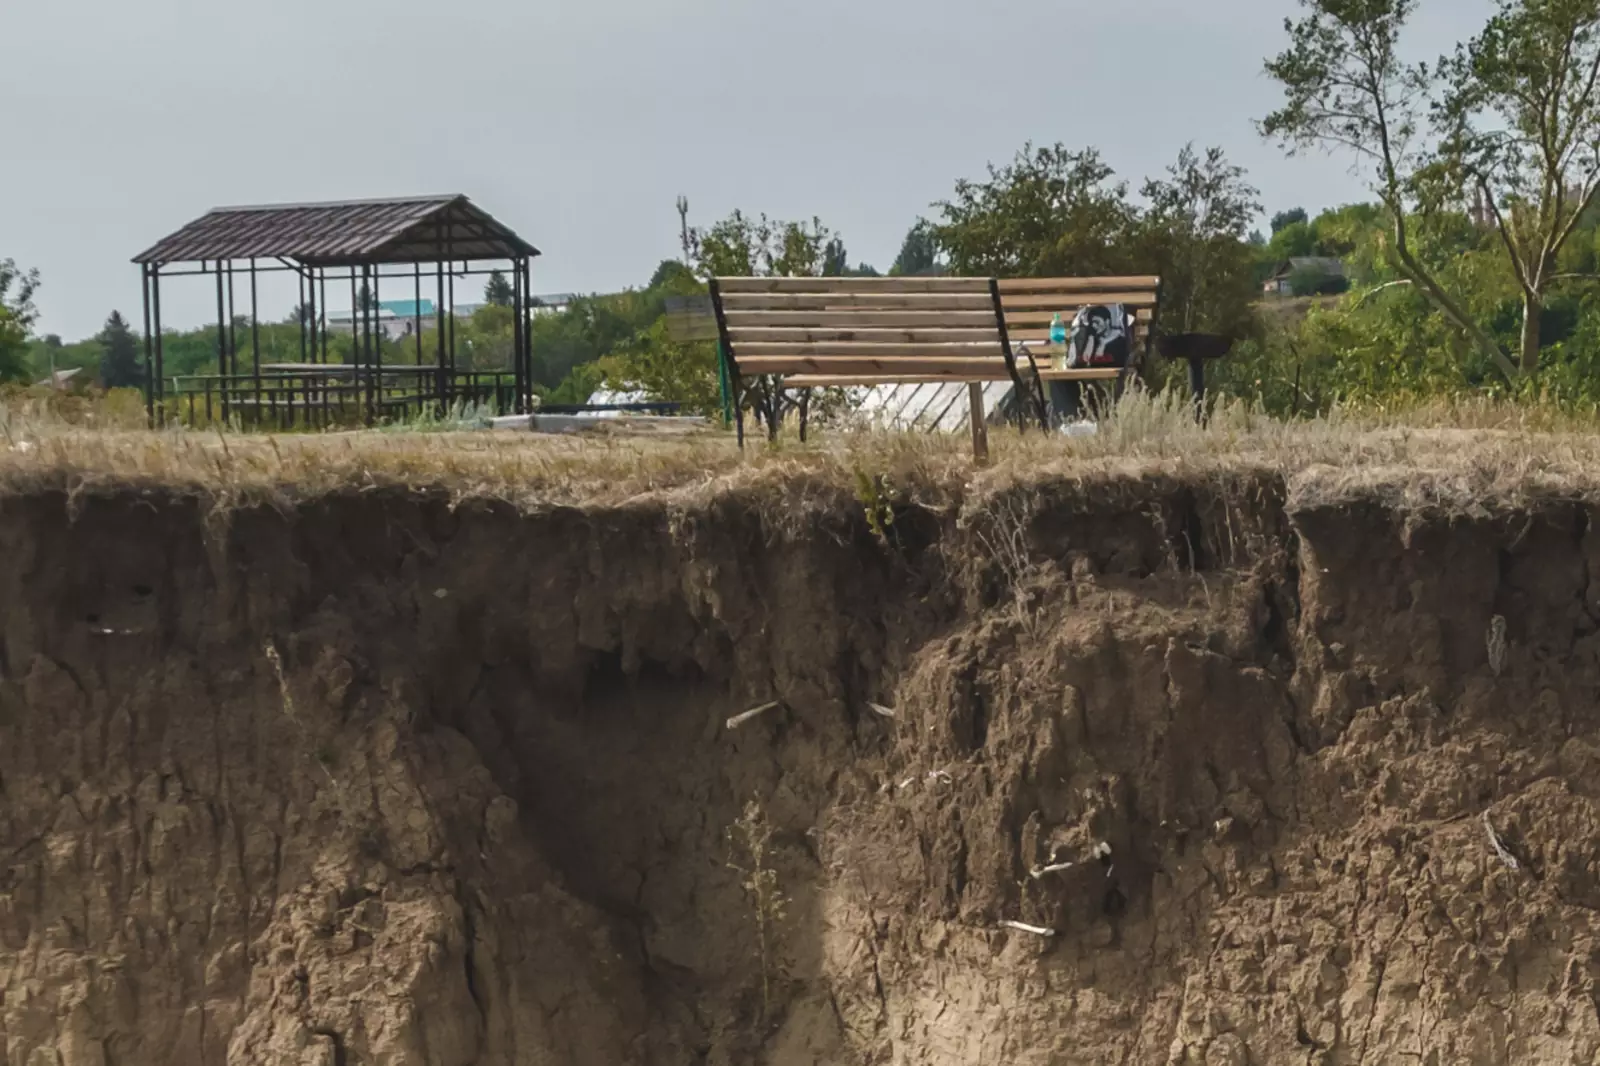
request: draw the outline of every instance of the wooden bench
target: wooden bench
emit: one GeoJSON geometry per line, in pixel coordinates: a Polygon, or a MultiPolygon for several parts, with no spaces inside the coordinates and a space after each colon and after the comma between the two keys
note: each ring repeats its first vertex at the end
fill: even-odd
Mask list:
{"type": "Polygon", "coordinates": [[[1011,380],[1019,400],[1031,397],[1043,425],[1048,423],[1041,380],[1113,380],[1130,371],[1113,368],[1054,369],[1031,356],[1047,354],[1050,321],[1057,312],[1069,323],[1081,306],[1120,302],[1136,313],[1136,351],[1130,355],[1130,369],[1149,342],[1158,303],[1158,277],[1068,278],[1001,280],[975,277],[897,278],[721,278],[711,279],[712,301],[742,445],[744,406],[751,398],[774,438],[784,411],[784,389],[799,389],[803,438],[809,388],[954,381],[971,383],[975,444],[982,416],[977,382],[1011,380]],[[1025,375],[1017,359],[1029,364],[1025,375]]]}
{"type": "Polygon", "coordinates": [[[774,437],[783,413],[783,389],[800,389],[802,426],[809,388],[928,380],[974,382],[1011,377],[1000,298],[994,279],[963,277],[915,278],[782,278],[714,278],[711,291],[728,378],[733,388],[741,443],[743,439],[742,410],[750,398],[774,437]]]}

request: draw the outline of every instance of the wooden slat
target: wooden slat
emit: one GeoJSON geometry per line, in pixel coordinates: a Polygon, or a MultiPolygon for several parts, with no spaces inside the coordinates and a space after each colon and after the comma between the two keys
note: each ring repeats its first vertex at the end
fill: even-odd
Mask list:
{"type": "Polygon", "coordinates": [[[897,309],[931,311],[978,310],[992,307],[991,297],[986,293],[964,294],[891,293],[879,294],[849,292],[832,294],[772,294],[768,293],[722,294],[724,311],[760,310],[813,310],[822,311],[855,308],[872,309],[897,309]]]}
{"type": "Polygon", "coordinates": [[[998,286],[1001,294],[1038,292],[1042,291],[1090,293],[1155,290],[1160,286],[1160,276],[1113,276],[1109,277],[1072,277],[1005,279],[999,281],[998,286]]]}
{"type": "Polygon", "coordinates": [[[1080,293],[1065,294],[1049,293],[1022,294],[1009,296],[1002,295],[1002,306],[1006,311],[1043,308],[1058,309],[1064,305],[1076,308],[1084,306],[1120,303],[1130,307],[1154,307],[1157,302],[1157,294],[1153,292],[1120,291],[1088,295],[1080,293]]]}
{"type": "Polygon", "coordinates": [[[1041,369],[1038,376],[1042,380],[1113,380],[1125,374],[1130,374],[1134,372],[1132,368],[1111,368],[1041,369]]]}
{"type": "MultiPolygon", "coordinates": [[[[1014,343],[1026,342],[1032,345],[1049,343],[1049,328],[1030,328],[1008,330],[1008,338],[1014,343]]],[[[1141,338],[1147,327],[1142,324],[1135,324],[1134,338],[1141,338]]]]}
{"type": "MultiPolygon", "coordinates": [[[[953,379],[947,375],[918,375],[912,374],[858,375],[794,374],[784,378],[784,385],[794,387],[831,387],[857,385],[902,384],[949,384],[953,379]]],[[[997,380],[1007,380],[1009,376],[1002,363],[993,370],[986,368],[961,379],[982,381],[997,380]]]]}
{"type": "Polygon", "coordinates": [[[832,342],[810,344],[784,343],[746,343],[732,342],[734,356],[741,364],[756,356],[906,358],[926,356],[939,358],[954,357],[1003,357],[998,339],[977,342],[928,344],[832,342]]]}
{"type": "Polygon", "coordinates": [[[753,343],[796,343],[805,344],[850,342],[868,344],[900,343],[905,344],[934,344],[968,342],[983,342],[998,345],[998,332],[992,321],[987,328],[918,330],[910,329],[735,328],[730,326],[730,341],[735,346],[753,343]]]}
{"type": "Polygon", "coordinates": [[[985,278],[955,277],[931,278],[816,278],[794,277],[740,278],[718,278],[719,289],[724,294],[785,293],[948,294],[986,294],[989,290],[989,280],[985,278]]]}
{"type": "Polygon", "coordinates": [[[996,328],[996,320],[991,304],[981,311],[855,310],[813,311],[758,311],[727,309],[724,317],[730,328],[778,327],[905,328],[944,328],[977,327],[996,328]]]}
{"type": "Polygon", "coordinates": [[[753,356],[736,359],[736,366],[741,375],[772,374],[812,374],[838,376],[875,376],[891,380],[900,380],[903,376],[930,377],[948,377],[960,380],[970,380],[998,367],[1003,373],[1004,363],[998,356],[990,358],[968,357],[917,357],[887,358],[778,356],[753,356]]]}
{"type": "MultiPolygon", "coordinates": [[[[1035,325],[1047,326],[1052,322],[1053,312],[1049,311],[1007,311],[1004,316],[1009,332],[1015,329],[1035,325]]],[[[1151,309],[1140,309],[1135,312],[1136,325],[1146,325],[1154,315],[1151,309]]],[[[1062,318],[1070,325],[1071,316],[1076,314],[1079,308],[1069,306],[1061,309],[1062,318]]]]}

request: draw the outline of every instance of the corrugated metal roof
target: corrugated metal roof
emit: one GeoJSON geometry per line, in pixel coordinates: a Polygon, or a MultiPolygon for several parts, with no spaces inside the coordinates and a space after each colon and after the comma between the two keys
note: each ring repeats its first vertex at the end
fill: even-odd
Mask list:
{"type": "Polygon", "coordinates": [[[539,255],[538,250],[460,195],[394,199],[213,209],[134,258],[134,263],[172,263],[230,259],[283,258],[310,265],[388,264],[471,259],[497,259],[539,255]]]}

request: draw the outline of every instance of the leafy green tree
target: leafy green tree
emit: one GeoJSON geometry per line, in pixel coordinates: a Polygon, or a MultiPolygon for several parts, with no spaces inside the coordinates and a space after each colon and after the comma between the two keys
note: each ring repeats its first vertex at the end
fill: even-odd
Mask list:
{"type": "Polygon", "coordinates": [[[99,337],[102,352],[99,365],[99,376],[106,389],[143,386],[144,382],[144,370],[139,355],[139,344],[120,312],[114,310],[109,316],[99,337]]]}
{"type": "Polygon", "coordinates": [[[487,304],[503,307],[511,307],[516,299],[513,287],[499,270],[494,270],[490,275],[485,288],[484,300],[487,304]]]}
{"type": "Polygon", "coordinates": [[[939,249],[932,224],[925,219],[919,218],[906,234],[898,255],[890,271],[890,276],[919,276],[937,273],[940,268],[939,249]]]}
{"type": "Polygon", "coordinates": [[[937,245],[948,253],[951,270],[957,274],[1001,277],[1120,274],[1131,266],[1127,237],[1137,216],[1125,189],[1095,150],[1071,151],[1060,145],[1035,149],[1030,143],[1005,167],[990,166],[987,181],[959,180],[953,199],[935,204],[942,217],[932,228],[937,245]]]}
{"type": "Polygon", "coordinates": [[[1462,188],[1472,189],[1491,213],[1523,296],[1519,351],[1520,371],[1532,375],[1539,367],[1542,316],[1551,287],[1560,279],[1559,259],[1600,189],[1600,0],[1501,0],[1485,28],[1440,65],[1446,88],[1435,114],[1445,134],[1431,192],[1447,205],[1460,206],[1462,188]]]}
{"type": "MultiPolygon", "coordinates": [[[[844,262],[843,242],[817,218],[804,222],[771,220],[764,214],[754,219],[737,210],[707,230],[691,230],[690,240],[697,271],[702,277],[769,276],[817,277],[844,262]]],[[[768,428],[769,439],[775,440],[788,407],[781,377],[763,375],[752,379],[739,402],[747,405],[768,428]]]]}
{"type": "Polygon", "coordinates": [[[1416,0],[1300,0],[1304,15],[1288,21],[1289,47],[1266,64],[1267,72],[1285,92],[1283,105],[1260,122],[1261,132],[1291,152],[1315,148],[1350,152],[1372,178],[1373,188],[1392,225],[1391,251],[1398,268],[1508,379],[1515,380],[1519,371],[1497,342],[1441,282],[1439,274],[1419,256],[1415,243],[1418,176],[1428,164],[1424,120],[1431,80],[1427,67],[1405,61],[1399,44],[1400,34],[1415,8],[1416,0]]]}
{"type": "Polygon", "coordinates": [[[1270,223],[1271,232],[1274,237],[1287,227],[1298,224],[1305,224],[1309,222],[1308,214],[1303,207],[1296,207],[1291,209],[1275,214],[1270,223]]]}
{"type": "Polygon", "coordinates": [[[1247,183],[1244,170],[1228,162],[1221,148],[1210,148],[1201,156],[1191,145],[1184,147],[1164,177],[1146,182],[1141,193],[1149,205],[1140,225],[1148,255],[1163,279],[1163,319],[1175,332],[1212,331],[1238,337],[1252,330],[1257,291],[1253,252],[1248,243],[1248,227],[1261,210],[1258,191],[1247,183]]]}
{"type": "Polygon", "coordinates": [[[37,316],[33,298],[40,282],[37,271],[21,271],[13,259],[0,259],[0,382],[27,380],[32,370],[27,355],[27,339],[37,316]]]}

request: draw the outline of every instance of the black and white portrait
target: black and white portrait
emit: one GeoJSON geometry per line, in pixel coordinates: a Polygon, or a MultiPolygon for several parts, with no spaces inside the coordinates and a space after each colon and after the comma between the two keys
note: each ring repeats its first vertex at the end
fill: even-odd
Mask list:
{"type": "Polygon", "coordinates": [[[1076,367],[1127,366],[1130,358],[1132,324],[1125,307],[1120,304],[1107,305],[1093,305],[1082,308],[1074,318],[1070,331],[1069,366],[1076,367]]]}

